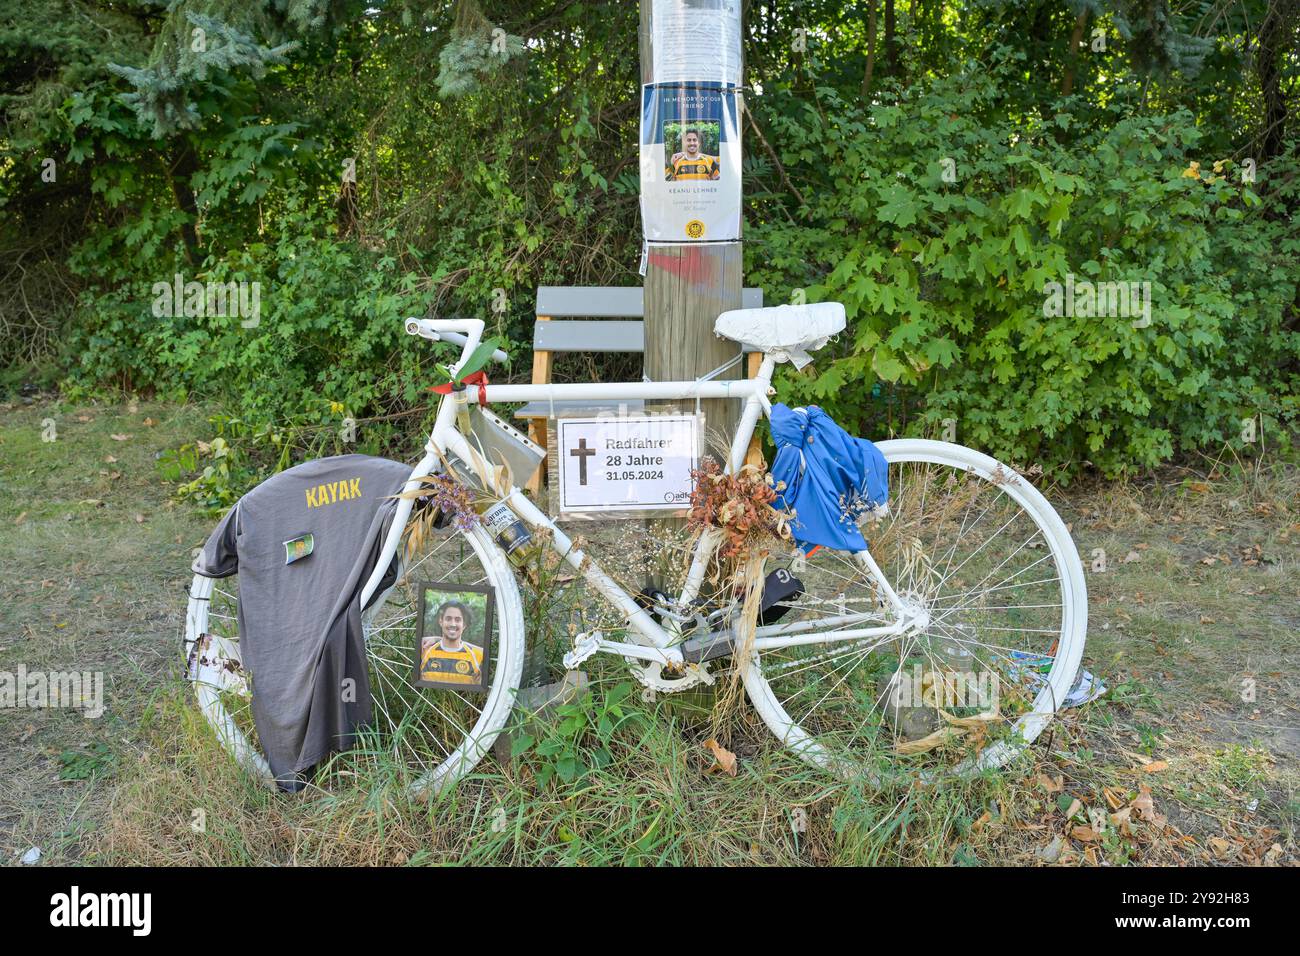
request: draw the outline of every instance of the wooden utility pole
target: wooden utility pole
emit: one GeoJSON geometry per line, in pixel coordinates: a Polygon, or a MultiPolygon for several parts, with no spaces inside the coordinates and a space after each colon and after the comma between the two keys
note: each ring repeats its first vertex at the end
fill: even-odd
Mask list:
{"type": "MultiPolygon", "coordinates": [[[[740,356],[740,344],[714,335],[713,324],[721,312],[742,307],[743,253],[739,241],[717,243],[652,244],[648,247],[644,280],[644,363],[646,376],[655,381],[693,380],[740,356]]],[[[737,401],[715,399],[702,402],[702,452],[725,464],[740,413],[737,401]]],[[[666,81],[655,75],[654,25],[654,0],[639,0],[641,77],[643,85],[666,81]]],[[[661,519],[648,521],[649,536],[661,540],[671,538],[683,523],[681,519],[661,519]]],[[[661,572],[650,572],[646,587],[661,590],[683,583],[666,580],[661,572]]],[[[743,377],[746,369],[739,361],[732,368],[716,376],[720,379],[743,377]]],[[[695,410],[680,403],[655,404],[655,410],[687,412],[695,410]]],[[[701,61],[701,81],[709,68],[717,64],[701,61]]],[[[743,104],[738,93],[737,135],[743,104]]],[[[737,21],[740,16],[738,3],[734,8],[737,21]]],[[[738,21],[733,35],[740,36],[738,21]]]]}
{"type": "MultiPolygon", "coordinates": [[[[644,282],[645,373],[654,381],[692,380],[713,370],[740,354],[740,344],[714,336],[713,325],[720,312],[741,307],[743,274],[741,242],[650,245],[644,282]]],[[[739,419],[738,401],[710,400],[700,403],[705,419],[705,449],[723,463],[739,419]],[[721,449],[711,439],[726,439],[721,449]]],[[[642,84],[655,83],[652,23],[654,0],[640,0],[640,55],[642,84]]],[[[743,378],[746,371],[741,363],[716,378],[743,378]]],[[[661,407],[692,411],[675,402],[661,407]]]]}

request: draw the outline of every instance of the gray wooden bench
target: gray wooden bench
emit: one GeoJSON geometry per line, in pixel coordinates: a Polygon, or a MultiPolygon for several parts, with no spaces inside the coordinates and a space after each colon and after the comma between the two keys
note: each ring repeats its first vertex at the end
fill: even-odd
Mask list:
{"type": "MultiPolygon", "coordinates": [[[[541,286],[537,291],[532,378],[533,384],[550,384],[555,354],[582,352],[613,353],[644,353],[643,289],[639,287],[583,287],[541,286]]],[[[553,413],[583,412],[593,414],[616,411],[620,405],[630,410],[644,409],[643,400],[614,402],[568,401],[541,401],[528,403],[515,412],[515,417],[529,421],[529,436],[545,449],[547,445],[548,420],[553,413]]],[[[757,308],[763,306],[763,291],[757,288],[745,288],[742,292],[742,308],[757,308]]],[[[747,347],[747,375],[754,376],[762,355],[747,347]]],[[[532,485],[540,483],[540,470],[532,485]]]]}

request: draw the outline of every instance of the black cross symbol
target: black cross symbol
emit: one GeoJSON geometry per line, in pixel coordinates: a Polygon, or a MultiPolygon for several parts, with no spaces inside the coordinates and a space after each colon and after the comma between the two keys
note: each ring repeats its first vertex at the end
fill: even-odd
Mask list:
{"type": "Polygon", "coordinates": [[[596,449],[586,447],[586,439],[582,438],[579,442],[579,446],[570,450],[569,455],[579,457],[580,479],[580,485],[584,487],[587,483],[587,458],[596,455],[596,449]]]}

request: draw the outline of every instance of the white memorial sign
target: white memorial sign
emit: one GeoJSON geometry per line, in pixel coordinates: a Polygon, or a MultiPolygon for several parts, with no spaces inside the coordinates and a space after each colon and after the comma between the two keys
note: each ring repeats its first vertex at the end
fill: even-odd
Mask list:
{"type": "Polygon", "coordinates": [[[739,87],[742,67],[741,42],[741,0],[654,0],[652,15],[653,78],[656,83],[691,82],[705,80],[716,81],[728,87],[739,87]]]}
{"type": "Polygon", "coordinates": [[[625,512],[680,511],[688,506],[692,482],[690,471],[698,466],[699,426],[696,415],[648,415],[558,420],[557,451],[560,514],[595,514],[625,512]]]}

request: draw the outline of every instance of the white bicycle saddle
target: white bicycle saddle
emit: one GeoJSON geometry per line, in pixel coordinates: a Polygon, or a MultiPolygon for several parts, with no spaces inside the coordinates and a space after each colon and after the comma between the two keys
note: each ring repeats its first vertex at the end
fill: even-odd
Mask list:
{"type": "Polygon", "coordinates": [[[834,302],[816,303],[724,311],[715,322],[715,334],[749,345],[765,353],[785,353],[798,369],[811,361],[810,352],[824,346],[830,337],[843,330],[846,324],[844,305],[834,302]]]}

